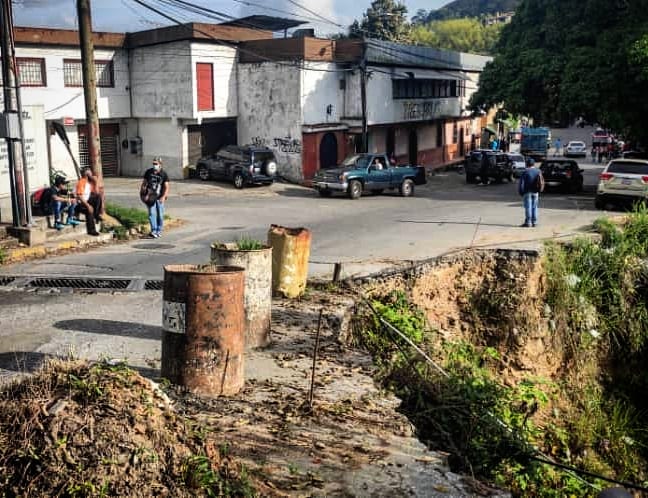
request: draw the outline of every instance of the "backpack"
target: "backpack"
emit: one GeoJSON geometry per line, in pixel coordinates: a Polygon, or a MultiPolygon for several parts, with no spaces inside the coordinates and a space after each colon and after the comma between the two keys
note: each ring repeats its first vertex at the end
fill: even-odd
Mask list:
{"type": "Polygon", "coordinates": [[[538,172],[538,174],[535,179],[531,191],[537,193],[542,192],[544,189],[544,180],[541,172],[538,172]]]}
{"type": "Polygon", "coordinates": [[[42,194],[38,202],[38,206],[43,215],[51,215],[53,212],[53,205],[54,187],[51,187],[44,189],[42,194]]]}

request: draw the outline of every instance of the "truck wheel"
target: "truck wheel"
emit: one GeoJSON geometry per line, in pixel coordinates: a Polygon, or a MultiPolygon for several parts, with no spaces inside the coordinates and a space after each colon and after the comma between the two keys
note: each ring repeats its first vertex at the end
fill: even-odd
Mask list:
{"type": "Polygon", "coordinates": [[[208,168],[204,165],[199,165],[197,170],[198,172],[198,176],[202,181],[206,181],[209,180],[209,172],[208,168]]]}
{"type": "Polygon", "coordinates": [[[360,198],[362,194],[362,185],[360,181],[356,180],[350,180],[348,187],[348,191],[347,193],[349,198],[355,200],[360,198]]]}
{"type": "Polygon", "coordinates": [[[405,179],[402,183],[399,190],[402,197],[409,197],[413,195],[414,193],[414,182],[410,179],[405,179]]]}
{"type": "Polygon", "coordinates": [[[240,173],[235,173],[233,177],[233,184],[237,189],[241,189],[243,188],[245,184],[245,180],[242,174],[240,173]]]}
{"type": "Polygon", "coordinates": [[[322,197],[327,198],[332,196],[332,191],[329,189],[319,189],[318,192],[320,197],[322,197]]]}

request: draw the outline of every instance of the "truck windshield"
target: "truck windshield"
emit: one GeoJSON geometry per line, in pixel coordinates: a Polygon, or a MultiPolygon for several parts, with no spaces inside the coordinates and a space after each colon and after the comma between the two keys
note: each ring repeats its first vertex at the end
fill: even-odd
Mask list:
{"type": "Polygon", "coordinates": [[[347,157],[343,162],[342,165],[346,167],[350,167],[358,169],[366,168],[370,159],[370,156],[366,155],[355,154],[347,157]]]}

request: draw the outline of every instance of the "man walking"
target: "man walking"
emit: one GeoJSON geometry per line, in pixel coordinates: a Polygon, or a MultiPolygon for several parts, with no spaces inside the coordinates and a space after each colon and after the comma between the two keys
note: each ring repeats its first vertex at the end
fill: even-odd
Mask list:
{"type": "Polygon", "coordinates": [[[554,157],[560,155],[560,151],[562,144],[560,137],[557,137],[554,143],[554,157]]]}
{"type": "Polygon", "coordinates": [[[538,211],[539,193],[544,190],[544,179],[540,170],[534,167],[534,159],[527,159],[526,168],[522,174],[519,181],[518,190],[523,199],[523,203],[525,211],[525,219],[521,227],[536,227],[538,220],[538,211]]]}
{"type": "Polygon", "coordinates": [[[167,173],[163,171],[161,158],[157,157],[153,159],[152,166],[145,172],[140,189],[140,196],[142,201],[147,205],[151,229],[150,238],[159,238],[162,232],[164,217],[164,205],[169,193],[169,179],[167,173]]]}

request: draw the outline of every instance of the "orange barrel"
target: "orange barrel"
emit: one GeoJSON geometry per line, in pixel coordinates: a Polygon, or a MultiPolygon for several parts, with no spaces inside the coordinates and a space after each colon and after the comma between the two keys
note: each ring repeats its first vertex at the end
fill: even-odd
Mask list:
{"type": "Polygon", "coordinates": [[[186,387],[193,393],[213,396],[237,394],[244,385],[244,271],[242,267],[207,265],[170,265],[164,267],[162,356],[161,375],[173,383],[186,387]]]}
{"type": "Polygon", "coordinates": [[[270,342],[272,295],[272,248],[265,246],[260,249],[241,250],[236,243],[213,243],[211,247],[211,263],[216,265],[237,266],[245,268],[245,294],[244,298],[245,316],[245,347],[252,349],[268,346],[270,342]]]}
{"type": "Polygon", "coordinates": [[[268,234],[268,243],[272,248],[272,293],[291,298],[299,297],[305,291],[308,274],[308,263],[310,254],[311,232],[304,228],[287,228],[272,224],[268,234]]]}

